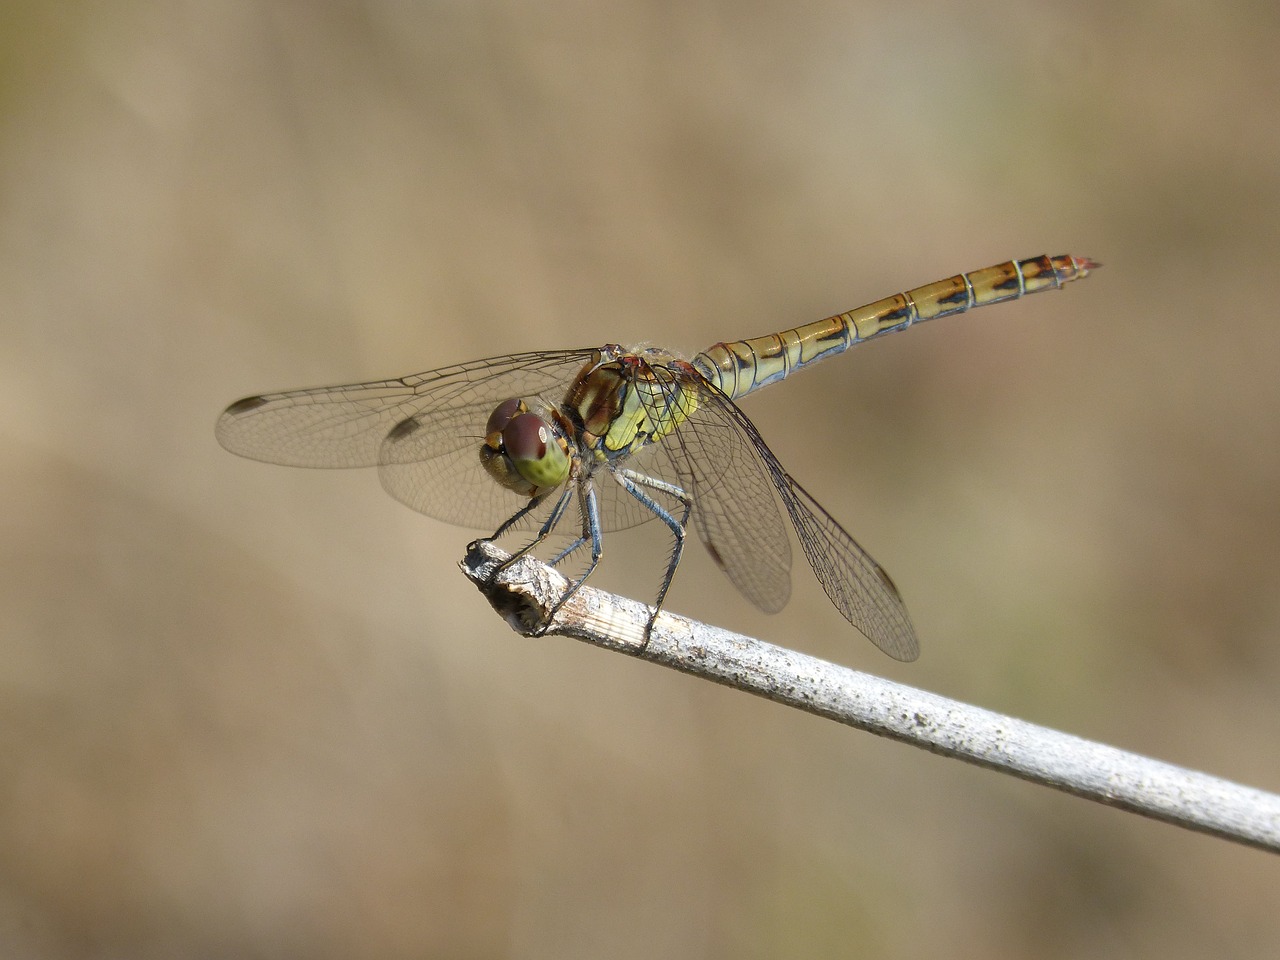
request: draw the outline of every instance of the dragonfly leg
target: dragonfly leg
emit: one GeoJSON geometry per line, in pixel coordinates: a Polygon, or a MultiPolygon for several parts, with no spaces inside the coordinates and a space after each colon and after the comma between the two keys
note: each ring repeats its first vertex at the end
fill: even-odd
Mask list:
{"type": "Polygon", "coordinates": [[[493,542],[497,540],[534,509],[541,504],[541,500],[531,499],[528,503],[500,525],[489,537],[485,538],[485,542],[493,542]]]}
{"type": "MultiPolygon", "coordinates": [[[[534,538],[515,552],[497,568],[496,572],[504,569],[521,557],[527,554],[545,540],[561,521],[571,499],[571,489],[567,486],[560,496],[547,519],[543,524],[534,538]]],[[[496,530],[487,540],[491,542],[499,538],[524,517],[541,504],[543,500],[531,500],[529,504],[523,507],[496,530]]]]}
{"type": "Polygon", "coordinates": [[[645,629],[645,644],[647,644],[654,623],[660,611],[683,553],[688,520],[692,509],[692,499],[684,489],[673,484],[629,470],[621,470],[614,474],[624,489],[662,521],[672,532],[675,542],[671,557],[645,629]],[[682,505],[681,514],[679,519],[645,492],[642,487],[670,497],[682,505]]]}
{"type": "Polygon", "coordinates": [[[554,568],[563,560],[583,545],[588,542],[588,537],[580,536],[548,562],[548,565],[554,568]]]}
{"type": "Polygon", "coordinates": [[[591,558],[586,569],[568,588],[556,603],[547,617],[548,626],[559,610],[579,589],[595,569],[603,555],[603,537],[600,519],[597,494],[593,485],[588,480],[577,485],[580,512],[582,517],[582,534],[566,549],[550,562],[553,566],[584,543],[591,542],[591,558]]]}
{"type": "MultiPolygon", "coordinates": [[[[589,481],[567,484],[554,505],[548,517],[534,537],[495,569],[495,575],[532,551],[549,536],[560,523],[576,491],[583,520],[581,535],[549,562],[553,567],[584,543],[591,542],[591,559],[585,572],[574,580],[545,617],[545,622],[548,627],[556,613],[581,586],[595,569],[603,553],[603,537],[596,491],[589,481]]],[[[543,502],[534,499],[501,525],[487,540],[491,542],[499,538],[543,502]]],[[[546,632],[544,626],[536,635],[546,632]]]]}

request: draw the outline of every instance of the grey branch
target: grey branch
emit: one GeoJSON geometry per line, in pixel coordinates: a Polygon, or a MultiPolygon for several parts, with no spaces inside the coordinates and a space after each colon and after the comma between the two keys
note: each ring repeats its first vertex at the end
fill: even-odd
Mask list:
{"type": "Polygon", "coordinates": [[[648,643],[643,640],[649,609],[640,603],[585,586],[566,602],[547,626],[547,615],[568,586],[561,574],[527,557],[494,574],[508,555],[482,540],[470,546],[462,570],[518,632],[561,634],[699,676],[880,735],[1166,822],[1280,853],[1280,796],[1086,740],[886,680],[665,612],[657,618],[648,643]]]}

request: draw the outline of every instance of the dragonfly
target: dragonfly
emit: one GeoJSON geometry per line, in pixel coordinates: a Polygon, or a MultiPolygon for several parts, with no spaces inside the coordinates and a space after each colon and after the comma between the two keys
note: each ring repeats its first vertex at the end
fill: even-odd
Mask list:
{"type": "Polygon", "coordinates": [[[393,379],[245,397],[229,406],[216,423],[216,437],[227,450],[244,457],[284,465],[325,468],[376,467],[386,492],[418,512],[458,526],[493,530],[488,541],[519,533],[524,542],[498,569],[525,555],[561,547],[549,561],[554,567],[577,555],[577,569],[546,623],[594,572],[603,555],[604,534],[654,521],[665,526],[671,546],[644,632],[647,640],[680,562],[690,526],[740,594],[762,611],[778,612],[791,592],[791,528],[815,576],[839,613],[883,652],[902,662],[918,657],[919,644],[901,594],[889,575],[781,464],[737,401],[856,344],[926,321],[1060,287],[1100,266],[1090,259],[1063,255],[1015,260],[941,280],[796,328],[740,341],[718,343],[688,359],[655,347],[602,346],[496,356],[393,379]]]}

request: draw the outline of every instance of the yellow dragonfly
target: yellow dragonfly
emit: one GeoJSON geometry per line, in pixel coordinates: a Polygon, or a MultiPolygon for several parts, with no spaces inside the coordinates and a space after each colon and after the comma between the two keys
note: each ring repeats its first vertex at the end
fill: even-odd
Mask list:
{"type": "Polygon", "coordinates": [[[887,655],[906,662],[918,656],[918,641],[899,592],[887,573],[784,468],[735,401],[860,342],[921,322],[1063,286],[1099,266],[1089,259],[1064,255],[1012,261],[946,279],[787,331],[713,346],[688,360],[652,347],[629,350],[617,345],[497,356],[389,380],[247,397],[229,406],[216,423],[217,439],[232,453],[276,464],[323,468],[377,467],[383,486],[392,496],[420,513],[460,526],[495,530],[489,540],[519,531],[530,535],[511,557],[558,546],[552,566],[576,554],[581,564],[560,604],[582,585],[601,560],[605,532],[657,520],[671,533],[671,552],[657,589],[647,629],[652,628],[680,560],[690,525],[737,589],[759,609],[775,613],[790,597],[791,546],[784,513],[822,587],[841,614],[887,655]]]}

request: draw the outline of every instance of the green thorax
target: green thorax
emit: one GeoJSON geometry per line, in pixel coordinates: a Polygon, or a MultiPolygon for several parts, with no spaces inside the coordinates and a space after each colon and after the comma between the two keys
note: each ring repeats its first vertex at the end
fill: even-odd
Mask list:
{"type": "Polygon", "coordinates": [[[584,444],[594,450],[598,459],[614,459],[661,440],[676,430],[697,408],[700,378],[687,363],[654,348],[628,354],[614,344],[601,349],[599,359],[586,366],[570,391],[567,403],[580,416],[584,430],[584,444]]]}

